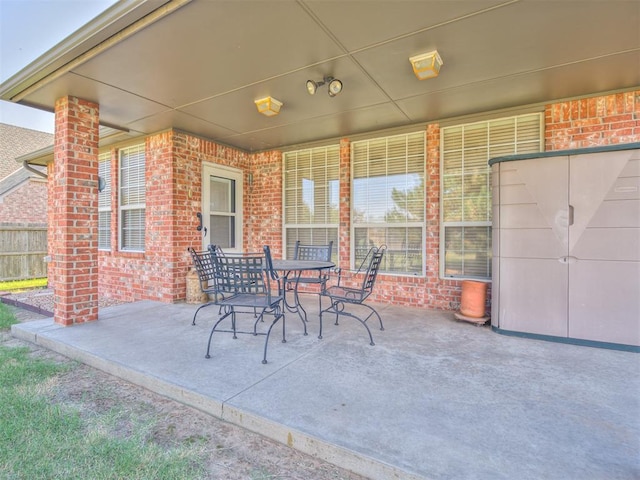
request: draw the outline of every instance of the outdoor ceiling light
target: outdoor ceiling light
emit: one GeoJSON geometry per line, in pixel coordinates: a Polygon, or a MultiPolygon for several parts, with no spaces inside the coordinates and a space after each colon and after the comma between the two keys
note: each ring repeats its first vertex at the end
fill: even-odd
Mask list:
{"type": "Polygon", "coordinates": [[[341,81],[333,77],[329,76],[325,76],[322,81],[317,82],[312,80],[307,80],[306,85],[307,90],[310,95],[314,95],[319,87],[323,85],[328,84],[328,94],[330,97],[334,97],[342,91],[343,85],[341,81]]]}
{"type": "Polygon", "coordinates": [[[411,57],[408,59],[412,65],[414,73],[419,80],[422,80],[437,77],[443,63],[441,58],[436,50],[430,52],[411,57]]]}
{"type": "Polygon", "coordinates": [[[269,96],[261,99],[255,100],[256,105],[259,113],[269,117],[277,115],[279,113],[283,103],[269,96]]]}

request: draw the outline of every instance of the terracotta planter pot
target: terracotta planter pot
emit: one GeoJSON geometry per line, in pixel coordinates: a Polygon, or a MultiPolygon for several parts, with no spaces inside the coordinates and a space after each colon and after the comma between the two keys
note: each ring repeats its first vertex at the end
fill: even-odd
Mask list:
{"type": "Polygon", "coordinates": [[[475,281],[462,281],[462,291],[460,313],[465,316],[476,318],[480,318],[485,316],[485,311],[487,287],[487,283],[475,281]]]}

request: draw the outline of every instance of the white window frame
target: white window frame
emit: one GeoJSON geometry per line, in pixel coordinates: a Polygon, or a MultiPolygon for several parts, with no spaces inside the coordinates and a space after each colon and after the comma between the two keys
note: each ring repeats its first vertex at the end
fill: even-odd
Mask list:
{"type": "Polygon", "coordinates": [[[98,171],[100,182],[103,186],[102,190],[98,194],[98,250],[111,251],[111,214],[112,210],[111,205],[112,183],[111,174],[111,152],[106,152],[99,155],[99,167],[98,171]]]}
{"type": "MultiPolygon", "coordinates": [[[[426,132],[422,130],[405,134],[363,140],[351,143],[351,268],[359,267],[370,246],[386,245],[387,249],[381,270],[388,274],[401,276],[424,277],[426,268],[426,254],[425,249],[426,241],[426,132]],[[401,175],[407,176],[405,182],[409,181],[408,174],[418,174],[422,185],[422,191],[419,197],[420,206],[417,218],[410,219],[411,212],[409,208],[404,209],[407,217],[404,222],[389,222],[371,218],[369,211],[365,212],[363,220],[359,220],[359,215],[356,211],[359,193],[356,184],[357,179],[386,178],[384,187],[389,195],[393,189],[388,183],[390,169],[396,171],[403,161],[404,165],[401,175]],[[359,248],[356,244],[356,229],[367,229],[367,246],[359,248]],[[399,244],[392,238],[394,229],[405,229],[404,244],[399,244]],[[411,260],[420,266],[413,270],[395,268],[396,262],[407,265],[411,260]],[[410,241],[410,232],[420,231],[418,243],[410,241]],[[370,232],[378,232],[375,240],[371,239],[370,232]],[[400,144],[404,144],[405,151],[396,150],[400,144]],[[360,169],[365,175],[359,175],[360,169]],[[361,151],[363,156],[360,162],[361,151]],[[418,150],[414,150],[418,144],[418,150]]],[[[371,191],[367,189],[365,193],[367,206],[375,199],[380,199],[381,191],[371,191]]],[[[390,213],[392,199],[385,196],[385,215],[390,213]]],[[[412,187],[405,184],[405,192],[410,191],[412,187]]]]}
{"type": "Polygon", "coordinates": [[[203,227],[207,229],[207,233],[203,231],[202,240],[202,246],[204,250],[211,241],[213,234],[210,219],[212,214],[234,216],[235,229],[234,233],[236,248],[224,248],[225,252],[236,253],[243,252],[243,194],[244,190],[243,179],[243,171],[234,168],[216,164],[209,162],[203,162],[202,173],[202,203],[203,227]],[[224,180],[235,182],[235,213],[222,212],[212,211],[209,204],[210,194],[210,189],[209,180],[211,176],[217,177],[224,180]]]}
{"type": "Polygon", "coordinates": [[[544,126],[542,113],[525,114],[445,127],[441,128],[440,155],[440,244],[439,275],[441,279],[471,280],[487,280],[491,279],[492,235],[492,190],[491,169],[487,162],[494,157],[528,153],[537,153],[544,149],[544,126]],[[464,200],[472,197],[464,195],[465,175],[480,175],[486,175],[486,197],[478,196],[484,204],[478,210],[486,209],[485,218],[448,220],[445,211],[449,204],[446,197],[447,189],[451,184],[446,181],[458,177],[462,177],[458,187],[461,191],[459,210],[461,218],[466,216],[464,200]],[[474,274],[464,270],[465,247],[464,242],[464,229],[475,227],[487,228],[487,248],[485,261],[487,275],[474,274]],[[452,274],[447,272],[447,232],[449,228],[463,228],[461,248],[462,274],[452,274]],[[445,163],[449,159],[460,163],[460,173],[447,174],[449,168],[445,163]],[[459,143],[446,140],[448,134],[462,136],[459,143]],[[486,128],[486,138],[471,133],[486,128]],[[513,134],[509,136],[509,123],[513,123],[513,134]],[[480,170],[479,165],[480,160],[484,163],[484,170],[480,170]],[[469,141],[464,137],[469,132],[469,141]]]}
{"type": "Polygon", "coordinates": [[[306,244],[326,245],[333,240],[332,260],[338,263],[339,216],[340,203],[340,144],[324,146],[287,152],[283,153],[283,258],[292,258],[296,240],[306,244]],[[304,183],[313,187],[305,193],[304,183]],[[316,178],[323,179],[316,185],[316,178]],[[304,208],[309,208],[307,213],[304,208]]]}
{"type": "Polygon", "coordinates": [[[146,210],[146,182],[145,178],[146,160],[145,143],[120,149],[118,153],[118,207],[119,211],[118,232],[118,247],[120,251],[135,252],[145,252],[145,234],[146,228],[145,224],[146,220],[145,214],[146,210]],[[136,241],[128,242],[124,228],[125,223],[125,217],[133,213],[138,213],[141,217],[141,226],[133,230],[139,230],[136,241]],[[137,163],[133,165],[131,175],[125,173],[123,165],[123,157],[130,154],[137,163]],[[131,178],[131,184],[125,184],[127,178],[131,178]]]}

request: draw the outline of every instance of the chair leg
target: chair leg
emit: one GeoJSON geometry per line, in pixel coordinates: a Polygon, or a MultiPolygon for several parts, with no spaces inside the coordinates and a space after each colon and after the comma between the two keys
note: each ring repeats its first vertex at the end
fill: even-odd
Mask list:
{"type": "Polygon", "coordinates": [[[284,324],[284,313],[276,313],[274,317],[275,317],[269,328],[267,332],[265,341],[263,358],[262,363],[267,365],[267,355],[268,343],[270,335],[272,329],[278,321],[282,318],[283,322],[283,343],[287,341],[284,336],[285,329],[284,324]]]}
{"type": "MultiPolygon", "coordinates": [[[[303,325],[304,335],[307,336],[308,334],[307,327],[306,322],[307,324],[307,317],[306,310],[303,308],[299,298],[297,287],[293,289],[294,301],[294,305],[289,310],[289,311],[298,313],[298,315],[303,325]]],[[[287,308],[287,305],[285,304],[284,308],[287,308]]]]}
{"type": "Polygon", "coordinates": [[[331,311],[333,304],[331,306],[324,310],[320,310],[319,315],[319,332],[318,339],[322,339],[323,323],[323,313],[331,311]]]}
{"type": "MultiPolygon", "coordinates": [[[[205,358],[209,359],[210,357],[210,349],[212,337],[214,332],[219,324],[226,318],[230,315],[232,315],[232,322],[234,321],[233,316],[234,312],[232,311],[228,311],[225,315],[220,318],[214,325],[211,330],[208,341],[207,350],[205,357],[205,358]]],[[[234,336],[235,338],[235,334],[234,332],[234,336]]]]}
{"type": "Polygon", "coordinates": [[[382,320],[380,316],[376,310],[372,307],[366,304],[360,304],[363,306],[367,308],[372,312],[364,321],[366,322],[371,316],[375,314],[375,315],[378,319],[380,326],[380,330],[384,332],[384,328],[382,320]]]}
{"type": "MultiPolygon", "coordinates": [[[[296,289],[295,287],[294,294],[294,300],[296,308],[302,321],[306,324],[307,322],[307,314],[300,300],[297,287],[296,289]]],[[[306,325],[305,326],[305,331],[306,329],[306,325]]]]}
{"type": "Polygon", "coordinates": [[[285,329],[286,317],[284,313],[284,311],[282,311],[282,343],[286,343],[287,342],[285,334],[285,329]]]}
{"type": "MultiPolygon", "coordinates": [[[[337,323],[338,309],[338,301],[334,301],[330,296],[331,305],[325,309],[321,309],[319,315],[319,334],[318,338],[322,340],[322,329],[323,331],[322,323],[323,313],[336,313],[336,321],[337,323]]],[[[321,303],[321,298],[320,301],[321,303]]]]}
{"type": "Polygon", "coordinates": [[[200,310],[204,308],[215,304],[215,302],[209,302],[207,303],[202,305],[197,309],[195,313],[192,321],[192,325],[196,325],[195,320],[196,322],[196,317],[200,310]]]}
{"type": "Polygon", "coordinates": [[[260,322],[264,322],[264,318],[265,310],[264,308],[258,316],[257,311],[257,310],[254,306],[254,316],[256,319],[254,323],[253,333],[254,337],[258,335],[257,328],[257,324],[260,322]]]}
{"type": "Polygon", "coordinates": [[[236,313],[233,309],[231,315],[232,321],[233,339],[237,339],[236,319],[236,313]]]}
{"type": "Polygon", "coordinates": [[[322,339],[322,313],[327,312],[336,313],[336,320],[335,325],[338,325],[338,317],[341,315],[347,316],[358,320],[365,328],[369,336],[371,346],[375,345],[371,331],[367,323],[368,319],[375,314],[380,324],[380,330],[384,330],[383,324],[380,316],[375,309],[370,306],[363,303],[357,304],[369,309],[371,313],[363,320],[359,317],[345,310],[345,303],[340,300],[332,300],[332,305],[320,313],[320,334],[318,338],[322,339]]]}
{"type": "MultiPolygon", "coordinates": [[[[370,339],[370,345],[374,347],[375,344],[373,340],[372,334],[366,322],[366,318],[365,320],[363,320],[356,316],[350,313],[343,310],[341,313],[343,315],[349,316],[359,321],[365,328],[366,329],[370,339]]],[[[368,316],[367,319],[369,318],[368,316]]]]}

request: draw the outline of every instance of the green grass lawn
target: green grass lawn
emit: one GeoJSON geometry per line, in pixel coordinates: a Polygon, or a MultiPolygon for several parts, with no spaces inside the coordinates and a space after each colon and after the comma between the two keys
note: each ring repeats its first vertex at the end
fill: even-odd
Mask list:
{"type": "Polygon", "coordinates": [[[0,282],[0,291],[12,291],[29,290],[38,288],[42,288],[46,287],[48,283],[48,279],[46,278],[30,279],[26,280],[6,281],[0,282]]]}
{"type": "MultiPolygon", "coordinates": [[[[204,477],[201,451],[194,445],[183,445],[170,449],[153,443],[148,435],[153,426],[153,420],[147,418],[136,423],[124,433],[115,428],[124,414],[115,410],[86,417],[74,406],[52,402],[46,394],[51,389],[52,379],[76,367],[72,364],[61,364],[34,357],[28,347],[10,347],[0,343],[0,442],[0,478],[33,480],[46,479],[196,479],[204,477]]],[[[16,320],[9,307],[0,303],[0,329],[6,336],[6,331],[16,320]]]]}

